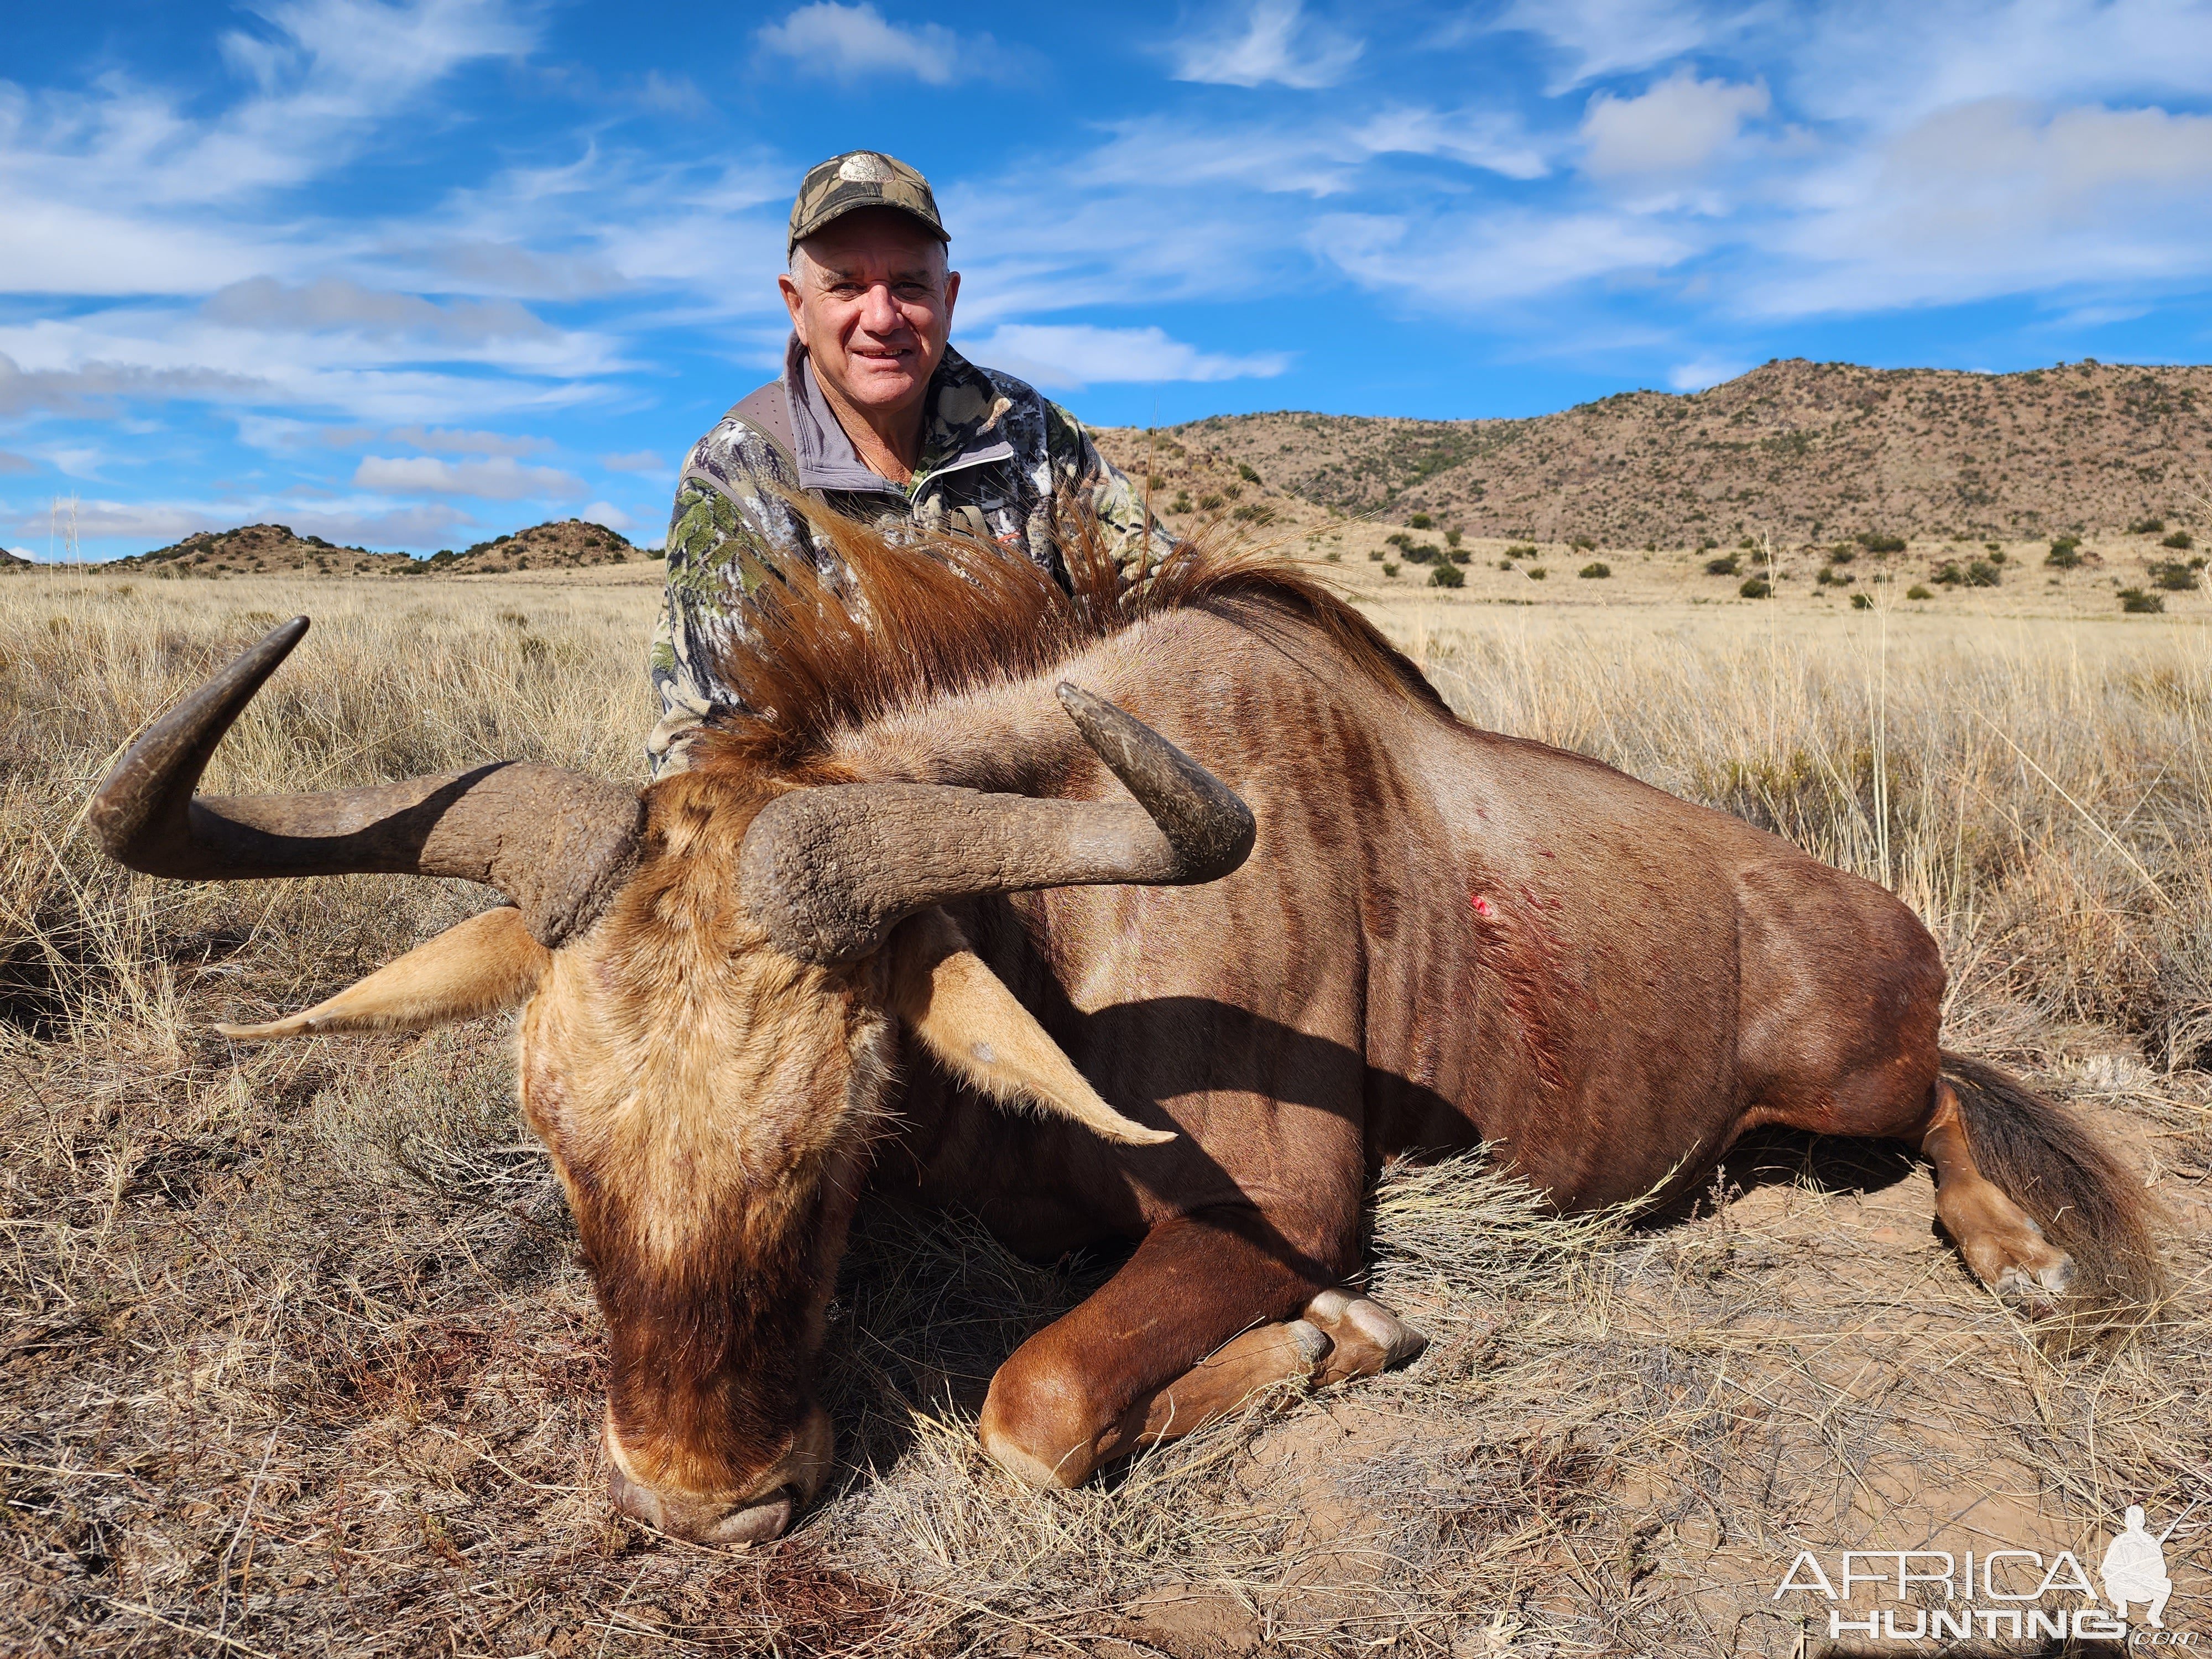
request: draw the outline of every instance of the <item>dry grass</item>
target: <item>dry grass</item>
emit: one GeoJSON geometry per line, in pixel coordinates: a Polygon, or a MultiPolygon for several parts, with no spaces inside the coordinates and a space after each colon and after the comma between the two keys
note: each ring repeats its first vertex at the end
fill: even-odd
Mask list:
{"type": "MultiPolygon", "coordinates": [[[[483,902],[478,889],[390,878],[194,888],[125,878],[95,857],[75,821],[84,796],[133,729],[275,617],[312,609],[319,626],[219,756],[210,787],[326,786],[518,753],[631,778],[648,714],[639,661],[651,590],[611,584],[139,583],[32,577],[0,586],[0,768],[8,843],[0,889],[0,1118],[6,1134],[0,1465],[9,1525],[0,1650],[33,1653],[1218,1652],[1790,1652],[1798,1626],[1768,1592],[1800,1547],[2088,1547],[2131,1498],[2163,1516],[2212,1485],[2207,1227],[2212,1164],[2212,644],[2197,629],[2042,623],[1966,632],[1905,617],[1405,610],[1384,618],[1469,718],[1593,751],[1668,787],[1735,809],[1899,889],[1938,931],[1954,965],[1953,1041],[2060,1085],[2119,1141],[2171,1209],[2177,1297],[2144,1340],[2117,1356],[2050,1360],[1931,1234],[1925,1172],[1890,1151],[1774,1139],[1740,1149],[1692,1212],[1562,1221],[1471,1162],[1392,1173],[1377,1203],[1375,1287],[1436,1340],[1414,1368],[1316,1402],[1279,1402],[1066,1497],[1015,1488],[975,1451],[971,1417],[994,1363],[1111,1265],[1024,1266],[959,1220],[867,1216],[844,1274],[828,1361],[845,1466],[828,1502],[784,1544],[735,1557],[672,1545],[608,1515],[595,1449],[601,1340],[558,1199],[510,1107],[504,1026],[236,1051],[204,1035],[209,1020],[297,1006],[483,902]]],[[[2174,1616],[2193,1626],[2209,1591],[2201,1531],[2178,1566],[2174,1616]]]]}

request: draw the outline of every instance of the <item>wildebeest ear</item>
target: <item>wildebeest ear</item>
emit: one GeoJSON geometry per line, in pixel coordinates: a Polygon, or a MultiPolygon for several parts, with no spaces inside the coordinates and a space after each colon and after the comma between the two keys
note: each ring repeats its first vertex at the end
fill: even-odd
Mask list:
{"type": "Polygon", "coordinates": [[[281,1020],[257,1025],[216,1025],[216,1033],[233,1041],[252,1042],[320,1033],[423,1029],[489,1014],[521,1003],[534,991],[551,962],[551,952],[530,935],[516,908],[504,905],[480,914],[447,930],[324,1002],[281,1020]]]}
{"type": "Polygon", "coordinates": [[[902,1020],[937,1059],[964,1080],[994,1099],[1026,1104],[1071,1119],[1110,1141],[1133,1146],[1153,1146],[1176,1139],[1172,1132],[1150,1130],[1120,1114],[1099,1097],[1035,1018],[971,949],[954,922],[941,910],[932,909],[902,923],[889,946],[892,1003],[902,1020]]]}

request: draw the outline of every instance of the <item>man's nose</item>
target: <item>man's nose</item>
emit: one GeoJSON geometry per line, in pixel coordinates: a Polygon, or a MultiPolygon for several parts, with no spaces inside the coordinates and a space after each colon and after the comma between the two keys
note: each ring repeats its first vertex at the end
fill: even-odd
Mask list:
{"type": "Polygon", "coordinates": [[[865,294],[860,320],[864,327],[872,333],[881,336],[897,331],[905,326],[904,318],[892,299],[888,283],[878,283],[871,286],[865,294]]]}

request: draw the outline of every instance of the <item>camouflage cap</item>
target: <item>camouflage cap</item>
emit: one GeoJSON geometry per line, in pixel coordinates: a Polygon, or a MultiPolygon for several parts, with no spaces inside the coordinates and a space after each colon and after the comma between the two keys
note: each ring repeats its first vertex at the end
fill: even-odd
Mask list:
{"type": "Polygon", "coordinates": [[[868,150],[854,150],[831,158],[810,169],[799,188],[791,217],[787,252],[837,218],[860,209],[883,207],[901,210],[922,222],[942,242],[951,240],[940,221],[930,185],[921,173],[889,155],[868,150]]]}

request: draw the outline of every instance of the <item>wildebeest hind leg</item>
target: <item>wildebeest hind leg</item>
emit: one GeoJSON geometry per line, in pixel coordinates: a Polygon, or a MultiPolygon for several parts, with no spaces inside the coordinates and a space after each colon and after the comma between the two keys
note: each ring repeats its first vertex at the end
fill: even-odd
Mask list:
{"type": "Polygon", "coordinates": [[[979,1427],[984,1448],[1008,1472],[1036,1484],[1071,1486],[1146,1445],[1191,1432],[1273,1386],[1319,1384],[1370,1372],[1418,1354],[1425,1340],[1376,1304],[1314,1282],[1325,1271],[1317,1264],[1291,1261],[1257,1216],[1180,1218],[1155,1229],[1115,1278],[1078,1308],[1021,1346],[995,1375],[979,1427]]]}
{"type": "Polygon", "coordinates": [[[1956,1093],[1948,1080],[1938,1080],[1933,1091],[1931,1109],[1920,1146],[1936,1165],[1937,1217],[1976,1275],[2002,1296],[2033,1302],[2055,1298],[2065,1291],[2075,1274],[2072,1258],[2050,1243],[2037,1223],[1981,1171],[1972,1155],[1956,1093]]]}

